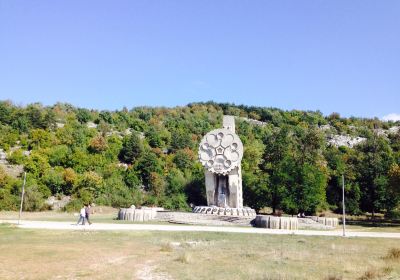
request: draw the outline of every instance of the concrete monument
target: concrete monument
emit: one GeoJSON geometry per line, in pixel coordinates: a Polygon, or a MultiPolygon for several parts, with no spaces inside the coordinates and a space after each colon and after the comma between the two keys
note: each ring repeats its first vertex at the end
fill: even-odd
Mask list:
{"type": "Polygon", "coordinates": [[[199,160],[205,169],[205,180],[207,200],[207,206],[199,206],[194,208],[194,212],[200,213],[220,215],[249,216],[255,215],[255,210],[248,208],[243,208],[242,184],[241,167],[241,162],[243,155],[243,145],[240,139],[235,132],[235,120],[233,116],[223,116],[223,128],[214,130],[206,134],[202,140],[199,147],[199,160]]]}

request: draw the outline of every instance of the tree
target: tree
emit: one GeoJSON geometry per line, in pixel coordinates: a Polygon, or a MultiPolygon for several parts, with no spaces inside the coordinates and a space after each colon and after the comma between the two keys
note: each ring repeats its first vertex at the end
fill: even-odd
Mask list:
{"type": "MultiPolygon", "coordinates": [[[[260,165],[260,169],[265,173],[262,178],[260,186],[264,189],[263,194],[267,196],[264,199],[265,203],[272,207],[274,214],[277,209],[282,207],[282,201],[285,197],[286,193],[286,186],[288,181],[286,165],[291,162],[291,152],[293,143],[292,134],[288,126],[284,126],[277,130],[273,131],[272,133],[266,135],[264,140],[265,152],[264,150],[263,160],[260,165]]],[[[263,204],[258,203],[258,208],[262,208],[263,204]]]]}
{"type": "Polygon", "coordinates": [[[91,195],[95,197],[102,193],[103,181],[103,180],[102,176],[93,171],[88,171],[90,172],[85,172],[81,177],[77,185],[77,189],[73,191],[78,192],[82,190],[88,191],[91,195]]]}
{"type": "Polygon", "coordinates": [[[331,146],[326,149],[324,156],[327,161],[329,173],[329,176],[327,190],[327,201],[333,210],[339,213],[341,213],[343,205],[342,204],[342,175],[344,175],[345,181],[345,195],[346,211],[351,214],[360,214],[360,208],[359,206],[361,194],[359,185],[357,179],[356,181],[357,171],[354,162],[357,161],[357,153],[352,149],[345,147],[338,148],[331,146]]]}
{"type": "Polygon", "coordinates": [[[164,178],[160,174],[155,172],[151,172],[149,178],[149,190],[155,197],[160,198],[164,195],[165,188],[166,184],[164,178]]]}
{"type": "Polygon", "coordinates": [[[397,164],[393,164],[390,169],[389,171],[388,178],[388,185],[387,194],[388,200],[387,207],[388,212],[390,212],[394,209],[399,206],[400,200],[400,166],[397,164]]]}
{"type": "Polygon", "coordinates": [[[358,179],[362,193],[361,198],[361,209],[372,213],[372,215],[385,209],[386,200],[388,199],[386,190],[388,186],[387,177],[386,177],[393,162],[392,151],[386,139],[373,133],[365,142],[357,146],[357,150],[360,154],[359,160],[357,163],[357,169],[359,172],[358,179]]]}
{"type": "Polygon", "coordinates": [[[161,138],[159,131],[157,131],[154,127],[150,127],[148,131],[146,133],[146,138],[149,144],[152,148],[162,148],[164,144],[161,138]]]}
{"type": "Polygon", "coordinates": [[[42,177],[42,180],[44,184],[48,187],[53,195],[58,194],[64,193],[66,192],[65,188],[64,190],[65,182],[63,178],[63,168],[58,168],[56,169],[48,169],[42,177]]]}
{"type": "Polygon", "coordinates": [[[32,129],[30,132],[30,137],[29,135],[30,141],[29,147],[30,149],[37,148],[46,148],[51,146],[52,144],[52,134],[49,132],[43,129],[32,129]]]}
{"type": "Polygon", "coordinates": [[[48,154],[49,158],[49,162],[51,166],[65,166],[67,162],[68,156],[70,152],[68,146],[66,145],[58,145],[51,147],[48,154]]]}
{"type": "Polygon", "coordinates": [[[28,105],[26,109],[26,113],[31,127],[36,128],[46,128],[46,125],[45,125],[42,113],[43,109],[42,105],[39,103],[33,103],[35,104],[28,105]]]}
{"type": "Polygon", "coordinates": [[[142,142],[138,135],[136,133],[132,133],[130,136],[125,138],[123,142],[122,148],[119,154],[119,158],[124,162],[131,164],[135,162],[143,153],[144,149],[142,142]]]}
{"type": "Polygon", "coordinates": [[[100,153],[104,151],[108,148],[107,141],[102,135],[97,135],[90,140],[89,146],[89,150],[94,153],[100,153]]]}
{"type": "Polygon", "coordinates": [[[185,148],[187,149],[182,150],[178,150],[175,155],[173,161],[179,169],[183,171],[187,169],[190,169],[193,164],[194,157],[193,152],[189,149],[185,148]]]}
{"type": "Polygon", "coordinates": [[[63,172],[63,179],[65,183],[64,190],[64,194],[71,194],[73,189],[75,188],[78,182],[78,176],[75,171],[71,168],[66,168],[63,172]]]}
{"type": "Polygon", "coordinates": [[[140,176],[142,181],[145,186],[149,188],[150,186],[151,177],[151,173],[155,173],[162,174],[162,168],[160,160],[157,156],[157,155],[150,151],[148,151],[139,159],[137,164],[135,167],[135,169],[140,176]]]}
{"type": "Polygon", "coordinates": [[[82,108],[78,108],[76,113],[76,117],[78,121],[82,124],[84,124],[92,120],[92,117],[90,111],[87,109],[82,108]]]}
{"type": "Polygon", "coordinates": [[[267,175],[267,180],[264,180],[264,184],[269,184],[267,191],[268,196],[267,198],[274,212],[279,207],[283,208],[287,213],[294,214],[298,212],[303,212],[314,213],[322,207],[324,207],[325,201],[325,192],[327,177],[327,173],[322,155],[324,145],[322,135],[312,127],[308,127],[303,125],[292,127],[285,125],[265,137],[264,144],[266,149],[263,158],[263,162],[260,167],[267,175]]]}
{"type": "Polygon", "coordinates": [[[0,101],[0,123],[5,124],[11,124],[13,107],[12,108],[12,104],[8,101],[0,101]]]}
{"type": "Polygon", "coordinates": [[[182,129],[178,130],[177,130],[172,133],[171,146],[172,151],[174,152],[181,149],[187,148],[191,148],[193,145],[192,134],[182,130],[182,129]]]}
{"type": "Polygon", "coordinates": [[[128,168],[125,172],[124,177],[124,181],[127,186],[132,189],[137,188],[142,184],[141,180],[139,176],[136,171],[132,168],[128,168]]]}

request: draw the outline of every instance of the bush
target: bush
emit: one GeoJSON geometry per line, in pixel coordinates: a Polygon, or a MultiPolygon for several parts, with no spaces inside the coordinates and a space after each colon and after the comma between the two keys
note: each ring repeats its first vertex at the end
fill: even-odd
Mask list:
{"type": "Polygon", "coordinates": [[[24,211],[38,211],[45,210],[46,208],[45,202],[43,196],[38,187],[38,186],[34,185],[29,187],[28,187],[25,192],[23,207],[24,211]]]}
{"type": "Polygon", "coordinates": [[[169,210],[176,210],[189,211],[191,210],[188,204],[187,205],[187,200],[186,196],[182,193],[178,194],[176,194],[173,196],[165,198],[165,200],[161,202],[161,206],[169,210]]]}
{"type": "Polygon", "coordinates": [[[7,159],[9,163],[14,164],[22,164],[25,158],[21,149],[17,149],[9,155],[7,159]]]}
{"type": "Polygon", "coordinates": [[[10,193],[9,190],[2,188],[0,188],[0,210],[16,211],[18,210],[19,202],[19,197],[10,193]]]}
{"type": "Polygon", "coordinates": [[[393,209],[395,210],[388,211],[385,215],[386,218],[391,219],[400,219],[400,209],[393,209]]]}
{"type": "Polygon", "coordinates": [[[83,204],[82,200],[78,198],[73,198],[64,208],[64,210],[70,213],[72,212],[76,212],[80,210],[82,208],[83,204]]]}

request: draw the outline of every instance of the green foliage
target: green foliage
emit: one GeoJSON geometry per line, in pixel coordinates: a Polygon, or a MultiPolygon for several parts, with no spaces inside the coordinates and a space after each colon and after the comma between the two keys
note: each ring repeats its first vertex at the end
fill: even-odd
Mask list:
{"type": "Polygon", "coordinates": [[[148,187],[151,181],[151,175],[152,173],[156,173],[160,175],[162,172],[161,160],[160,159],[156,154],[150,151],[147,151],[138,161],[136,166],[135,169],[141,178],[141,182],[142,181],[144,185],[148,187]]]}
{"type": "Polygon", "coordinates": [[[17,149],[12,152],[10,152],[9,156],[7,158],[8,162],[12,164],[23,164],[25,157],[21,149],[17,149]]]}
{"type": "Polygon", "coordinates": [[[67,145],[58,145],[51,147],[49,150],[48,156],[49,160],[49,164],[52,166],[64,166],[67,164],[68,160],[68,156],[70,152],[70,151],[67,145]]]}
{"type": "Polygon", "coordinates": [[[387,140],[381,136],[372,133],[365,143],[357,146],[357,150],[360,154],[359,160],[356,162],[357,170],[359,171],[358,180],[361,190],[361,205],[360,203],[361,210],[373,213],[378,212],[386,208],[386,203],[389,198],[387,190],[388,184],[387,179],[387,175],[393,163],[393,157],[391,148],[387,140]]]}
{"type": "Polygon", "coordinates": [[[94,153],[100,153],[104,151],[108,148],[107,141],[102,135],[98,135],[96,136],[90,140],[89,147],[89,151],[93,152],[94,153]]]}
{"type": "Polygon", "coordinates": [[[175,154],[173,161],[179,169],[183,171],[186,170],[190,170],[193,164],[194,157],[193,154],[190,149],[187,148],[183,150],[178,150],[175,154]]]}
{"type": "Polygon", "coordinates": [[[55,169],[48,169],[42,177],[42,180],[44,184],[48,187],[53,195],[57,194],[66,193],[68,192],[67,188],[66,183],[64,180],[63,175],[64,169],[59,167],[55,169]]]}
{"type": "Polygon", "coordinates": [[[22,182],[20,186],[18,180],[15,180],[8,176],[2,166],[0,166],[0,210],[14,210],[14,211],[18,209],[18,205],[20,201],[19,198],[19,192],[18,187],[21,188],[22,186],[22,182]]]}
{"type": "MultiPolygon", "coordinates": [[[[267,196],[268,201],[274,212],[280,208],[286,212],[292,214],[303,212],[314,213],[318,210],[326,206],[325,191],[327,179],[327,171],[324,166],[324,160],[322,156],[324,145],[321,134],[312,127],[308,127],[302,123],[302,126],[283,126],[279,129],[267,134],[264,141],[266,149],[263,157],[263,161],[260,167],[267,174],[262,181],[264,192],[267,196]]],[[[264,206],[262,204],[257,207],[264,206]]]]}
{"type": "Polygon", "coordinates": [[[64,210],[71,213],[72,212],[77,212],[82,208],[84,204],[82,200],[78,198],[73,198],[64,208],[64,210]]]}
{"type": "Polygon", "coordinates": [[[91,115],[89,110],[87,109],[82,108],[78,108],[76,113],[76,117],[78,121],[82,124],[84,124],[92,120],[92,115],[91,115]]]}
{"type": "Polygon", "coordinates": [[[194,144],[193,142],[191,133],[181,130],[177,130],[172,133],[171,146],[171,148],[174,152],[181,149],[189,148],[193,148],[194,144]]]}
{"type": "Polygon", "coordinates": [[[23,207],[24,211],[36,211],[45,210],[46,206],[44,202],[44,194],[42,193],[37,185],[30,185],[28,184],[26,188],[24,199],[23,207]]]}
{"type": "Polygon", "coordinates": [[[144,150],[142,142],[140,138],[137,133],[133,133],[128,137],[124,138],[122,148],[119,154],[119,158],[124,162],[132,164],[133,163],[143,154],[144,150]]]}
{"type": "Polygon", "coordinates": [[[142,183],[140,178],[136,171],[132,168],[130,168],[126,170],[124,178],[125,184],[130,188],[135,188],[139,187],[142,183]]]}
{"type": "Polygon", "coordinates": [[[44,175],[46,170],[50,168],[48,161],[47,155],[42,152],[43,151],[34,150],[30,155],[25,162],[25,171],[32,174],[37,178],[40,177],[44,175]]]}

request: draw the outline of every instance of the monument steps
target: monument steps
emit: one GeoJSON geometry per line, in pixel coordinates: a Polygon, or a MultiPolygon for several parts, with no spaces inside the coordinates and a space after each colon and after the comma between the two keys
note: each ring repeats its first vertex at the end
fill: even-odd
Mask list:
{"type": "Polygon", "coordinates": [[[158,211],[155,219],[160,221],[164,221],[177,224],[205,225],[226,226],[232,225],[237,226],[250,226],[255,217],[237,216],[228,216],[210,215],[197,213],[185,212],[180,212],[158,211]]]}

